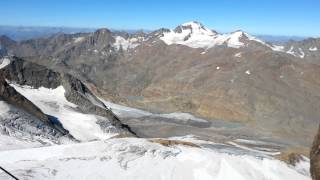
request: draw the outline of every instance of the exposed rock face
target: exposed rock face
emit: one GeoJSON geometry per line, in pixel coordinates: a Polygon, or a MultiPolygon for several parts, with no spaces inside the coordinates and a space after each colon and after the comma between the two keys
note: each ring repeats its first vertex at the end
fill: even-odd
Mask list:
{"type": "Polygon", "coordinates": [[[14,105],[23,109],[25,109],[33,115],[43,121],[43,122],[50,123],[50,122],[47,116],[41,112],[42,111],[27,99],[20,94],[6,82],[3,76],[0,76],[0,98],[14,105]]]}
{"type": "Polygon", "coordinates": [[[320,60],[320,39],[318,38],[310,38],[300,41],[289,41],[285,46],[284,51],[297,57],[302,58],[311,63],[318,64],[320,63],[319,58],[320,60]]]}
{"type": "Polygon", "coordinates": [[[38,141],[42,144],[47,144],[48,139],[50,143],[60,143],[59,139],[64,136],[69,138],[69,139],[73,140],[73,137],[69,135],[67,130],[66,130],[59,124],[55,123],[35,105],[19,93],[12,87],[7,83],[2,74],[0,76],[0,101],[1,105],[9,108],[5,114],[0,114],[0,135],[6,135],[14,137],[18,139],[22,139],[32,141],[38,141]]]}
{"type": "MultiPolygon", "coordinates": [[[[142,36],[143,41],[138,41],[140,45],[124,49],[117,36],[122,37],[121,42],[129,43],[128,39],[141,37],[137,35],[130,35],[123,33],[114,33],[106,29],[99,30],[94,33],[67,35],[61,34],[45,39],[35,39],[18,43],[10,46],[9,50],[16,55],[45,66],[60,72],[66,72],[90,85],[90,89],[95,89],[106,98],[132,106],[159,112],[189,112],[195,115],[209,119],[217,119],[227,121],[238,122],[253,129],[281,139],[287,142],[300,144],[305,147],[311,144],[312,135],[316,130],[316,125],[320,115],[320,100],[318,94],[320,90],[320,78],[316,76],[320,71],[318,54],[320,54],[318,39],[308,40],[301,42],[291,42],[283,47],[276,47],[258,40],[244,32],[238,31],[228,34],[220,35],[200,25],[193,27],[195,22],[180,26],[175,30],[161,29],[142,36]],[[173,32],[184,35],[181,31],[189,31],[194,34],[212,37],[217,44],[208,49],[204,48],[193,48],[180,44],[167,44],[161,39],[166,34],[173,32]],[[294,45],[293,54],[289,49],[294,45]]],[[[181,42],[197,41],[196,36],[181,37],[181,42]]],[[[84,111],[100,111],[89,107],[84,111]]],[[[206,38],[200,39],[206,42],[206,38]]]]}
{"type": "Polygon", "coordinates": [[[310,154],[310,169],[311,175],[313,179],[314,180],[320,180],[320,127],[319,125],[319,129],[317,134],[314,139],[312,147],[310,154]]]}
{"type": "MultiPolygon", "coordinates": [[[[54,89],[62,85],[66,91],[65,96],[68,101],[77,105],[80,110],[85,113],[93,114],[105,117],[110,121],[111,125],[115,127],[121,134],[125,134],[129,135],[133,134],[128,126],[122,124],[118,118],[113,114],[111,110],[107,109],[103,103],[98,100],[82,82],[68,74],[63,74],[52,71],[43,66],[38,65],[30,62],[27,62],[15,57],[13,57],[10,64],[4,68],[0,70],[0,76],[3,77],[12,82],[14,82],[20,85],[27,85],[36,88],[43,87],[47,88],[54,89]]],[[[30,105],[30,102],[20,95],[16,98],[13,94],[17,92],[12,88],[4,81],[4,85],[8,88],[2,91],[2,96],[6,98],[5,100],[12,101],[20,107],[20,106],[29,111],[34,115],[42,119],[43,121],[50,122],[46,116],[35,106],[30,105]]],[[[99,123],[103,125],[103,121],[99,123]]]]}
{"type": "Polygon", "coordinates": [[[43,113],[40,109],[27,99],[19,93],[13,88],[8,84],[4,78],[5,77],[0,71],[0,100],[3,100],[29,113],[44,123],[44,126],[48,126],[52,128],[53,133],[58,136],[60,136],[68,134],[68,131],[66,130],[58,124],[53,123],[46,114],[43,113]]]}

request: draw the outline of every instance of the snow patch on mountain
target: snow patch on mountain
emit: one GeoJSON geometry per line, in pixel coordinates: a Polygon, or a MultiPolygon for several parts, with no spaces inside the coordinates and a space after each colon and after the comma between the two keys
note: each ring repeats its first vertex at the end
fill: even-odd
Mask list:
{"type": "Polygon", "coordinates": [[[316,47],[311,47],[310,46],[309,51],[317,51],[319,49],[316,47]]]}
{"type": "Polygon", "coordinates": [[[291,46],[289,50],[285,51],[282,51],[288,54],[292,55],[296,57],[300,57],[302,60],[305,56],[305,55],[304,51],[300,48],[298,48],[298,52],[295,51],[295,47],[293,46],[291,46]]]}
{"type": "Polygon", "coordinates": [[[11,62],[9,58],[3,58],[1,59],[0,60],[0,69],[4,68],[5,67],[11,63],[9,62],[11,62]]]}
{"type": "MultiPolygon", "coordinates": [[[[63,127],[69,131],[71,135],[77,139],[83,141],[88,141],[96,139],[107,139],[117,134],[108,133],[101,129],[100,125],[96,123],[100,120],[108,120],[104,117],[90,114],[86,114],[81,112],[77,110],[77,105],[70,102],[65,98],[65,90],[62,85],[54,89],[50,89],[42,87],[35,89],[29,86],[22,86],[14,84],[9,84],[13,87],[20,93],[41,109],[45,113],[55,117],[62,123],[63,127]]],[[[115,127],[110,125],[110,130],[115,127]]]]}
{"type": "MultiPolygon", "coordinates": [[[[225,180],[256,180],[260,179],[285,180],[291,179],[310,180],[309,176],[298,172],[294,167],[289,166],[282,162],[271,157],[254,155],[249,152],[246,154],[238,154],[237,148],[229,145],[210,143],[206,144],[205,142],[199,144],[195,141],[184,139],[184,141],[197,144],[200,148],[180,145],[176,145],[167,147],[157,143],[152,143],[148,139],[128,138],[122,138],[69,145],[65,145],[31,149],[0,152],[0,164],[16,176],[22,179],[42,180],[43,179],[53,180],[64,179],[90,179],[101,180],[109,177],[114,180],[134,179],[159,180],[163,179],[170,180],[180,179],[189,180],[204,180],[208,179],[225,180]]],[[[7,178],[6,174],[0,171],[0,178],[7,178]]]]}
{"type": "Polygon", "coordinates": [[[124,50],[132,49],[140,45],[141,43],[144,39],[143,37],[138,37],[130,38],[126,39],[120,36],[116,36],[114,37],[115,39],[115,43],[113,44],[113,48],[114,47],[118,50],[120,50],[122,48],[124,50]]]}
{"type": "Polygon", "coordinates": [[[208,121],[203,119],[197,118],[194,116],[188,113],[183,113],[173,112],[175,113],[161,114],[154,114],[153,116],[166,118],[170,119],[174,119],[187,121],[190,120],[200,122],[208,122],[208,121]]]}
{"type": "Polygon", "coordinates": [[[209,29],[205,27],[200,23],[195,21],[190,21],[192,22],[188,22],[181,25],[181,26],[185,28],[192,27],[188,29],[191,29],[193,33],[198,34],[206,35],[208,36],[212,36],[216,34],[216,33],[213,32],[209,29]]]}
{"type": "Polygon", "coordinates": [[[273,48],[278,49],[270,45],[259,39],[244,32],[240,31],[232,32],[234,33],[220,34],[216,33],[205,27],[201,24],[197,22],[188,22],[190,23],[185,23],[179,26],[174,30],[169,30],[169,32],[164,32],[162,37],[159,38],[167,44],[167,45],[176,44],[184,45],[193,48],[203,48],[207,49],[211,48],[215,46],[223,45],[227,45],[228,47],[237,48],[243,47],[247,45],[244,39],[250,41],[254,41],[267,46],[273,49],[273,48]]]}
{"type": "Polygon", "coordinates": [[[78,43],[84,41],[85,39],[85,37],[76,37],[78,38],[74,38],[74,43],[78,43]]]}
{"type": "Polygon", "coordinates": [[[300,58],[304,58],[305,56],[305,54],[301,48],[299,48],[299,56],[300,58]]]}
{"type": "Polygon", "coordinates": [[[289,50],[285,52],[292,55],[295,55],[294,50],[293,52],[294,47],[292,45],[289,50]]]}
{"type": "Polygon", "coordinates": [[[0,151],[7,150],[28,148],[46,146],[50,145],[59,144],[62,142],[67,143],[67,138],[63,137],[57,137],[53,129],[35,117],[20,109],[4,101],[0,101],[0,151]]]}
{"type": "Polygon", "coordinates": [[[191,23],[186,23],[181,26],[180,25],[181,31],[182,32],[177,32],[173,30],[171,30],[168,32],[164,32],[163,37],[160,37],[160,39],[169,45],[174,44],[179,44],[188,46],[194,48],[210,48],[211,45],[212,47],[214,33],[211,30],[207,29],[203,29],[199,24],[191,23]],[[190,26],[191,28],[188,27],[190,26]]]}
{"type": "Polygon", "coordinates": [[[233,56],[236,57],[240,58],[242,55],[242,53],[240,52],[238,53],[237,53],[233,56]]]}
{"type": "Polygon", "coordinates": [[[285,47],[280,45],[271,45],[270,48],[275,51],[278,51],[283,52],[285,47]]]}
{"type": "Polygon", "coordinates": [[[294,166],[294,167],[298,172],[307,176],[310,176],[310,170],[309,172],[310,166],[310,159],[304,156],[302,156],[302,157],[294,166]]]}

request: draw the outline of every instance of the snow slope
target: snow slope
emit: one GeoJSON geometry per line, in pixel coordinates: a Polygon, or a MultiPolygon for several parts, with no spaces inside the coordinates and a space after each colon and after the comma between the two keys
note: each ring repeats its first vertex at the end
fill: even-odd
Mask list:
{"type": "Polygon", "coordinates": [[[316,47],[311,47],[310,46],[309,51],[317,51],[319,49],[316,47]]]}
{"type": "MultiPolygon", "coordinates": [[[[19,178],[27,180],[41,180],[45,179],[50,180],[70,179],[83,180],[103,180],[107,179],[118,180],[136,179],[143,180],[212,180],[310,180],[309,176],[299,173],[296,169],[270,157],[253,155],[249,153],[245,155],[236,153],[224,152],[224,145],[189,140],[191,142],[196,143],[202,147],[196,147],[177,145],[167,147],[159,144],[150,142],[146,139],[128,138],[121,138],[77,144],[46,147],[22,150],[6,151],[0,152],[0,164],[9,171],[19,178]],[[212,145],[206,148],[205,145],[212,145]]],[[[0,178],[5,179],[7,176],[2,172],[0,172],[0,178]]]]}
{"type": "Polygon", "coordinates": [[[5,67],[10,64],[10,59],[6,58],[2,58],[1,60],[0,58],[0,69],[4,68],[5,67]]]}
{"type": "Polygon", "coordinates": [[[243,39],[250,41],[254,41],[261,44],[266,46],[274,50],[278,50],[278,48],[268,44],[261,40],[242,31],[237,31],[232,33],[220,34],[216,33],[205,27],[201,24],[197,22],[189,22],[176,27],[181,29],[181,33],[180,31],[171,30],[168,32],[163,33],[163,36],[159,38],[168,45],[174,44],[178,44],[188,46],[192,48],[203,48],[208,49],[217,46],[226,44],[228,47],[237,48],[243,47],[247,45],[243,39]]]}
{"type": "MultiPolygon", "coordinates": [[[[216,46],[226,45],[227,47],[236,48],[246,47],[249,42],[254,42],[264,46],[271,49],[271,50],[286,53],[297,57],[304,58],[304,53],[300,48],[298,52],[293,52],[293,48],[286,51],[284,46],[276,45],[265,42],[245,32],[241,31],[237,31],[230,33],[219,34],[203,26],[201,23],[192,21],[192,22],[185,23],[179,26],[174,30],[169,30],[168,32],[164,32],[160,38],[163,41],[168,45],[175,44],[184,45],[193,48],[200,48],[209,49],[216,46]],[[179,31],[175,30],[179,28],[179,31]]],[[[316,51],[316,48],[310,48],[309,51],[316,51]]]]}
{"type": "Polygon", "coordinates": [[[112,45],[118,50],[119,50],[121,46],[123,50],[133,49],[134,48],[140,45],[140,43],[144,40],[143,37],[131,38],[126,39],[120,36],[115,36],[115,43],[112,45]]]}
{"type": "MultiPolygon", "coordinates": [[[[98,116],[90,114],[85,114],[77,110],[77,105],[69,102],[64,96],[65,90],[62,86],[58,87],[55,89],[49,89],[42,87],[35,89],[31,87],[27,86],[21,86],[14,84],[9,84],[13,87],[21,94],[31,101],[37,106],[45,113],[52,116],[56,117],[62,123],[63,127],[69,131],[76,139],[83,141],[88,141],[96,139],[106,139],[116,135],[114,134],[103,131],[100,126],[100,125],[96,123],[100,120],[108,120],[104,117],[98,116]]],[[[110,124],[110,129],[113,128],[110,124]]]]}
{"type": "Polygon", "coordinates": [[[51,127],[47,126],[43,122],[31,115],[27,113],[22,110],[11,105],[4,101],[0,101],[0,151],[7,150],[17,149],[21,149],[35,147],[47,146],[49,145],[58,144],[62,142],[67,143],[67,139],[63,137],[57,137],[55,133],[51,127]]]}

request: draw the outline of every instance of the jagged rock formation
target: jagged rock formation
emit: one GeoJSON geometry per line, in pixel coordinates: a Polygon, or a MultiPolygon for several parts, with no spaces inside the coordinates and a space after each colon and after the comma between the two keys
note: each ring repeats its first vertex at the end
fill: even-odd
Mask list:
{"type": "Polygon", "coordinates": [[[92,33],[75,34],[71,35],[61,34],[46,38],[10,43],[12,45],[5,47],[0,38],[0,43],[7,52],[48,67],[60,72],[67,72],[90,85],[90,88],[95,90],[106,98],[132,106],[159,112],[188,112],[200,117],[234,122],[238,122],[258,132],[263,132],[265,136],[272,136],[280,139],[288,143],[299,144],[305,147],[312,143],[305,139],[312,139],[312,135],[316,130],[315,126],[320,116],[319,108],[320,104],[318,93],[320,89],[320,80],[316,75],[320,73],[320,66],[317,65],[319,50],[317,39],[304,42],[289,43],[283,46],[276,46],[262,41],[244,32],[240,31],[224,34],[220,34],[209,29],[197,22],[181,24],[174,30],[162,29],[146,34],[136,34],[114,33],[106,29],[102,29],[92,33]],[[290,46],[294,46],[293,51],[290,46]]]}
{"type": "Polygon", "coordinates": [[[99,120],[99,124],[101,128],[110,130],[111,125],[113,133],[119,133],[123,136],[130,136],[134,134],[129,127],[121,123],[121,121],[95,96],[89,90],[81,81],[68,74],[63,74],[55,72],[44,67],[33,63],[24,61],[16,57],[10,57],[10,63],[0,70],[0,97],[5,101],[29,113],[40,120],[45,124],[56,130],[63,135],[68,134],[68,131],[63,128],[63,125],[50,115],[44,114],[39,108],[9,85],[6,81],[20,85],[29,86],[36,89],[41,88],[55,89],[62,85],[65,90],[65,94],[64,95],[68,101],[76,105],[78,110],[86,114],[92,114],[106,118],[108,120],[99,120]]]}
{"type": "Polygon", "coordinates": [[[59,124],[55,123],[35,105],[19,93],[5,81],[4,77],[0,75],[0,98],[1,108],[9,108],[6,110],[2,109],[0,117],[0,134],[4,135],[13,136],[19,139],[28,139],[28,135],[32,140],[36,139],[34,136],[38,137],[41,143],[47,144],[39,137],[45,137],[43,138],[48,139],[54,143],[59,143],[59,138],[65,136],[72,140],[73,140],[73,137],[69,135],[67,130],[66,130],[59,124]]]}
{"type": "Polygon", "coordinates": [[[310,153],[310,169],[311,175],[313,180],[320,180],[320,127],[319,125],[319,129],[317,134],[314,139],[312,147],[310,153]]]}

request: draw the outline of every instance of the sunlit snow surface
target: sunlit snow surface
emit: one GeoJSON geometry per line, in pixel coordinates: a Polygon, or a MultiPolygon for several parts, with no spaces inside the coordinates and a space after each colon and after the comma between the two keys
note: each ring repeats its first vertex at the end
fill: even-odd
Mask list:
{"type": "MultiPolygon", "coordinates": [[[[156,143],[151,143],[147,139],[129,138],[124,138],[120,139],[114,139],[69,145],[64,145],[30,149],[23,150],[5,151],[0,152],[0,165],[21,179],[30,180],[49,180],[53,179],[58,180],[64,179],[85,180],[103,180],[107,179],[118,180],[129,180],[133,179],[148,180],[235,180],[311,180],[308,176],[298,172],[294,167],[290,167],[284,163],[263,155],[253,154],[247,151],[245,155],[238,152],[236,147],[220,144],[183,139],[197,144],[201,146],[200,148],[179,145],[167,147],[156,143]]],[[[6,179],[6,174],[0,172],[0,179],[6,179]]]]}
{"type": "Polygon", "coordinates": [[[203,48],[207,49],[211,48],[215,46],[224,45],[224,44],[230,47],[235,48],[239,48],[247,45],[242,41],[242,38],[247,38],[247,40],[256,42],[268,47],[276,51],[281,51],[283,47],[271,45],[261,40],[242,31],[238,31],[230,33],[220,34],[216,33],[197,22],[189,22],[181,25],[182,29],[183,28],[181,32],[176,32],[173,30],[168,31],[170,32],[166,32],[159,38],[168,45],[174,44],[178,44],[188,46],[192,48],[203,48]]]}
{"type": "Polygon", "coordinates": [[[83,141],[87,141],[97,139],[106,139],[111,137],[116,134],[105,133],[101,128],[96,122],[99,120],[107,120],[106,118],[90,114],[82,113],[76,110],[77,106],[66,99],[64,94],[65,90],[61,85],[55,89],[50,89],[42,87],[35,89],[31,87],[27,86],[21,86],[14,84],[9,84],[13,87],[20,93],[32,102],[37,106],[45,113],[52,116],[56,117],[62,123],[63,127],[69,131],[76,139],[83,141]]]}
{"type": "Polygon", "coordinates": [[[309,51],[317,51],[319,49],[316,47],[311,47],[310,46],[309,51]]]}
{"type": "Polygon", "coordinates": [[[143,41],[143,38],[142,37],[136,38],[130,38],[126,39],[120,36],[116,36],[115,39],[115,43],[113,45],[118,51],[121,47],[124,51],[125,50],[131,49],[136,47],[141,44],[139,42],[143,41]]]}
{"type": "Polygon", "coordinates": [[[10,62],[10,59],[6,58],[2,58],[1,60],[0,58],[0,69],[4,68],[5,67],[10,64],[11,60],[10,62]]]}
{"type": "MultiPolygon", "coordinates": [[[[267,149],[261,150],[244,146],[243,144],[261,145],[266,142],[240,139],[224,144],[199,140],[193,136],[185,136],[183,137],[173,137],[168,139],[190,142],[201,147],[177,145],[167,147],[157,143],[151,143],[150,139],[136,138],[118,138],[73,144],[15,150],[0,149],[0,165],[19,178],[26,180],[62,180],[103,180],[107,179],[118,180],[129,180],[134,179],[145,180],[204,180],[208,179],[219,180],[286,180],[290,179],[311,180],[308,173],[309,165],[307,157],[294,167],[288,165],[270,156],[280,152],[267,149]]],[[[77,106],[67,101],[64,96],[64,90],[62,86],[55,89],[48,89],[44,88],[34,89],[30,87],[10,84],[17,90],[38,106],[42,110],[59,118],[64,126],[75,136],[87,140],[91,138],[99,139],[108,137],[95,123],[98,117],[92,115],[82,114],[76,110],[77,106]]],[[[103,101],[105,104],[121,117],[132,117],[155,116],[185,120],[204,121],[189,114],[184,113],[156,114],[103,101]]],[[[0,172],[0,179],[10,179],[5,173],[0,172]]],[[[10,135],[6,138],[0,137],[2,141],[11,143],[10,135]]],[[[7,112],[8,108],[4,105],[0,112],[7,112]]],[[[23,143],[19,146],[28,146],[28,142],[16,142],[23,143]]]]}
{"type": "MultiPolygon", "coordinates": [[[[254,42],[269,48],[274,51],[283,52],[297,57],[304,58],[306,54],[300,48],[298,52],[293,52],[293,47],[286,51],[284,46],[267,43],[245,32],[241,31],[237,31],[230,33],[219,34],[203,26],[197,22],[188,22],[190,23],[185,23],[181,25],[182,29],[181,32],[173,30],[169,30],[168,32],[164,32],[160,39],[168,45],[175,44],[184,45],[193,48],[200,48],[209,49],[216,46],[226,45],[227,47],[236,48],[246,47],[248,45],[248,41],[254,42]]],[[[317,47],[310,47],[309,51],[317,51],[317,47]]]]}

